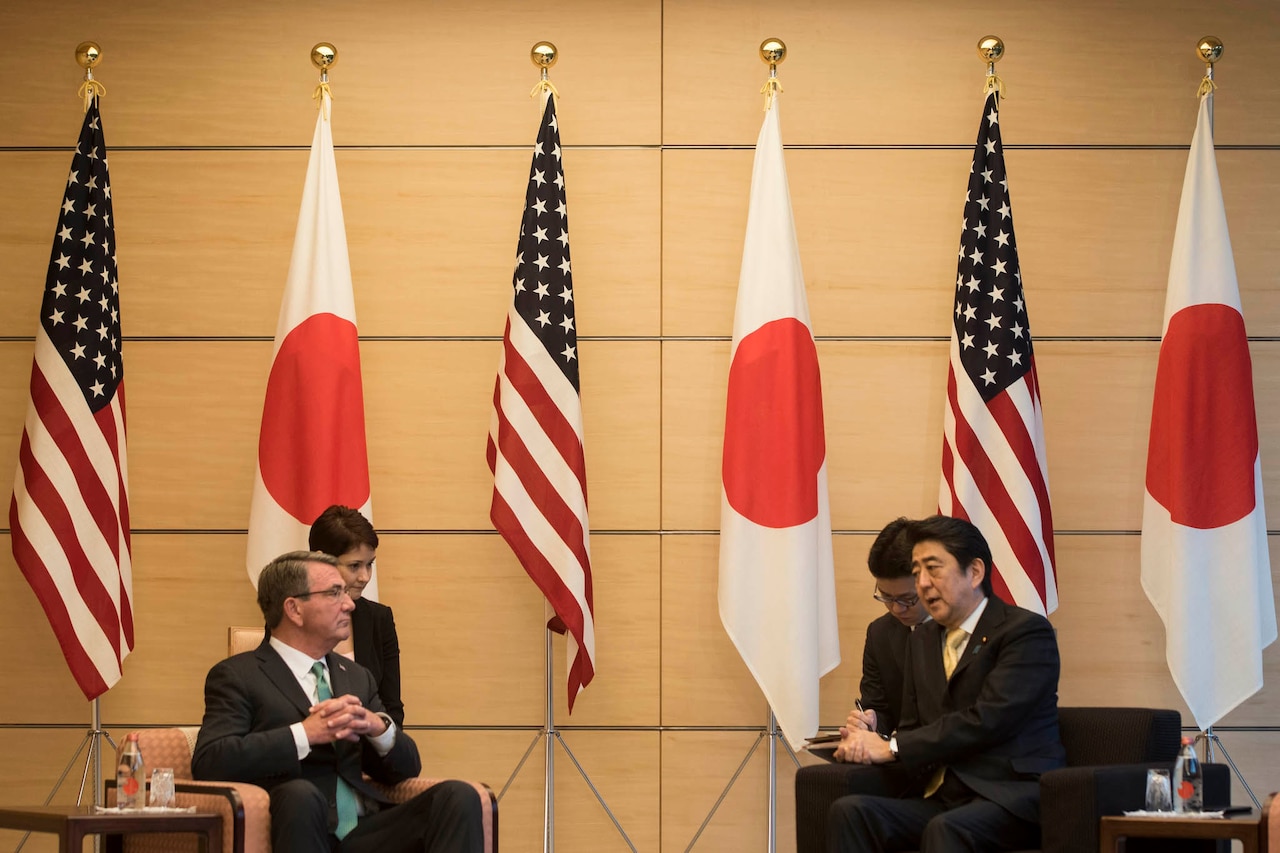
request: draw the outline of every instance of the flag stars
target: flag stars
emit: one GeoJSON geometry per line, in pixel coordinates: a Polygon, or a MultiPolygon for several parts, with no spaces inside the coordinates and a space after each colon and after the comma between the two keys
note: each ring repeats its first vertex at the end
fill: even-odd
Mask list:
{"type": "Polygon", "coordinates": [[[544,270],[548,268],[548,256],[539,254],[538,258],[533,262],[540,270],[544,270]]]}
{"type": "Polygon", "coordinates": [[[541,187],[546,181],[544,171],[535,169],[532,176],[531,181],[541,187]]]}
{"type": "Polygon", "coordinates": [[[990,293],[990,297],[993,302],[1002,301],[1004,300],[1003,292],[1004,288],[993,287],[990,293]]]}
{"type": "Polygon", "coordinates": [[[101,340],[106,340],[110,330],[105,324],[101,324],[97,330],[98,333],[101,340]]]}
{"type": "Polygon", "coordinates": [[[992,341],[982,348],[989,358],[995,357],[998,353],[998,346],[994,341],[992,341]]]}
{"type": "Polygon", "coordinates": [[[1015,324],[1009,329],[1015,338],[1019,339],[1023,339],[1023,332],[1026,330],[1019,323],[1015,322],[1015,324]]]}
{"type": "Polygon", "coordinates": [[[986,385],[991,385],[995,383],[995,374],[989,367],[980,377],[986,385]]]}
{"type": "Polygon", "coordinates": [[[996,142],[993,140],[988,140],[985,144],[985,149],[987,154],[990,155],[994,154],[995,150],[996,142]]]}
{"type": "Polygon", "coordinates": [[[994,125],[998,124],[998,115],[997,111],[993,108],[989,114],[987,115],[987,119],[990,124],[994,125]]]}
{"type": "Polygon", "coordinates": [[[566,314],[559,325],[567,335],[574,331],[574,318],[566,314]]]}
{"type": "Polygon", "coordinates": [[[81,359],[85,357],[85,346],[82,344],[78,344],[73,346],[71,351],[74,359],[77,360],[81,359]]]}
{"type": "Polygon", "coordinates": [[[103,396],[104,387],[105,387],[101,381],[95,381],[93,385],[90,387],[93,392],[95,397],[99,397],[103,396]]]}
{"type": "Polygon", "coordinates": [[[90,261],[86,258],[82,263],[79,268],[80,271],[86,275],[92,273],[92,265],[90,261]]]}
{"type": "Polygon", "coordinates": [[[560,294],[561,297],[566,304],[572,301],[573,298],[572,289],[566,285],[560,294]]]}
{"type": "Polygon", "coordinates": [[[974,264],[982,264],[982,253],[975,247],[972,253],[968,257],[972,260],[974,264]]]}
{"type": "Polygon", "coordinates": [[[91,295],[89,290],[82,286],[81,290],[76,295],[76,296],[82,304],[88,302],[91,295]]]}
{"type": "Polygon", "coordinates": [[[536,228],[533,235],[539,243],[546,241],[547,237],[547,228],[536,228]]]}
{"type": "Polygon", "coordinates": [[[95,236],[94,232],[86,232],[85,236],[80,241],[86,248],[95,244],[95,236]]]}
{"type": "Polygon", "coordinates": [[[1002,204],[998,211],[1003,219],[1009,219],[1011,209],[1006,201],[1001,203],[1002,204]]]}
{"type": "Polygon", "coordinates": [[[566,362],[576,360],[576,347],[567,344],[561,355],[565,358],[566,362]]]}
{"type": "Polygon", "coordinates": [[[97,190],[97,181],[96,176],[90,175],[89,181],[86,186],[88,190],[97,190]]]}
{"type": "Polygon", "coordinates": [[[996,260],[992,265],[993,272],[996,274],[1006,274],[1006,262],[1003,260],[996,260]]]}
{"type": "Polygon", "coordinates": [[[544,311],[540,311],[536,319],[540,326],[545,327],[550,324],[551,320],[548,312],[544,311]]]}
{"type": "Polygon", "coordinates": [[[70,257],[64,254],[62,254],[55,262],[59,267],[59,268],[64,270],[69,268],[70,257]]]}
{"type": "Polygon", "coordinates": [[[984,321],[992,331],[1001,327],[1002,319],[998,314],[993,313],[984,321]]]}
{"type": "Polygon", "coordinates": [[[60,298],[66,296],[66,285],[58,281],[51,290],[56,297],[60,298]]]}
{"type": "Polygon", "coordinates": [[[85,211],[86,218],[92,218],[98,215],[96,212],[96,204],[88,204],[85,211]]]}
{"type": "Polygon", "coordinates": [[[967,333],[962,336],[960,343],[961,349],[971,349],[974,345],[974,336],[967,333]]]}
{"type": "Polygon", "coordinates": [[[1014,349],[1007,357],[1009,359],[1011,366],[1020,366],[1022,354],[1014,349]]]}
{"type": "Polygon", "coordinates": [[[546,214],[546,202],[542,199],[537,199],[532,207],[532,209],[538,214],[546,214]]]}
{"type": "Polygon", "coordinates": [[[566,205],[562,199],[557,205],[556,212],[560,215],[562,219],[566,217],[567,212],[566,205]]]}
{"type": "Polygon", "coordinates": [[[977,200],[977,204],[981,207],[983,211],[989,210],[989,206],[990,198],[984,195],[977,200]]]}
{"type": "Polygon", "coordinates": [[[565,257],[558,266],[562,273],[568,276],[571,272],[570,265],[570,261],[568,257],[565,257]]]}
{"type": "Polygon", "coordinates": [[[563,174],[561,173],[557,173],[554,182],[558,189],[563,190],[564,185],[563,174]]]}
{"type": "Polygon", "coordinates": [[[546,282],[540,281],[534,292],[540,299],[549,295],[548,286],[546,282]]]}
{"type": "Polygon", "coordinates": [[[60,230],[57,237],[64,242],[73,239],[70,227],[64,225],[60,230]]]}
{"type": "Polygon", "coordinates": [[[514,288],[516,293],[526,292],[523,278],[516,278],[514,282],[514,288]]]}
{"type": "Polygon", "coordinates": [[[981,173],[985,183],[990,183],[992,178],[993,170],[988,168],[981,173]]]}
{"type": "Polygon", "coordinates": [[[100,369],[104,369],[106,366],[106,355],[100,352],[93,359],[96,365],[100,369]]]}
{"type": "Polygon", "coordinates": [[[568,235],[566,230],[561,230],[560,234],[556,239],[564,247],[568,247],[568,235]]]}
{"type": "Polygon", "coordinates": [[[75,209],[74,202],[68,197],[65,201],[62,207],[62,211],[65,213],[74,213],[75,209]]]}
{"type": "Polygon", "coordinates": [[[994,238],[1001,247],[1007,247],[1010,235],[1002,229],[994,238]]]}
{"type": "Polygon", "coordinates": [[[57,310],[56,310],[47,318],[55,327],[63,322],[64,312],[57,310]]]}

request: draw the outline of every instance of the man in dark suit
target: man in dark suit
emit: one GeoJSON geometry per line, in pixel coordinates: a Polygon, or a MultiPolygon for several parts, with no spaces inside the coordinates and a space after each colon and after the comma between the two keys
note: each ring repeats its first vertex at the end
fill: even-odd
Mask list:
{"type": "Polygon", "coordinates": [[[905,659],[908,639],[917,626],[930,618],[916,591],[911,568],[912,545],[906,535],[909,519],[899,517],[884,527],[871,546],[867,560],[869,570],[875,580],[874,598],[885,606],[888,612],[868,624],[864,646],[860,698],[862,711],[856,708],[849,712],[848,725],[888,734],[897,728],[901,715],[905,659]]]}
{"type": "Polygon", "coordinates": [[[989,547],[975,526],[963,520],[937,516],[909,524],[917,589],[935,623],[914,631],[908,645],[902,716],[897,731],[888,739],[860,727],[849,730],[836,753],[839,759],[870,764],[898,762],[914,781],[904,798],[850,796],[833,803],[828,818],[829,847],[838,851],[993,851],[1039,847],[1039,774],[1064,765],[1057,713],[1058,652],[1053,628],[1042,616],[1001,602],[991,591],[989,547]]]}
{"type": "Polygon", "coordinates": [[[474,787],[462,782],[441,782],[403,805],[391,806],[361,776],[362,771],[379,782],[393,783],[418,775],[422,766],[415,743],[386,715],[369,671],[331,650],[350,635],[353,604],[333,557],[315,552],[295,552],[278,557],[263,570],[258,581],[258,602],[271,633],[256,650],[228,658],[214,666],[206,679],[204,717],[191,764],[196,779],[240,781],[261,785],[270,792],[273,853],[340,850],[344,853],[410,851],[479,853],[484,847],[481,803],[474,787]]]}

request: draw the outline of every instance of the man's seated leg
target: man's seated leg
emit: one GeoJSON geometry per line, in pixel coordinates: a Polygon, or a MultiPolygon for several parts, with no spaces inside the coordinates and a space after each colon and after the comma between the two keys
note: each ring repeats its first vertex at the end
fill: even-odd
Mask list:
{"type": "Polygon", "coordinates": [[[274,786],[270,792],[270,806],[272,849],[273,853],[313,853],[330,850],[329,817],[329,806],[324,796],[317,786],[307,780],[297,779],[274,786]]]}
{"type": "Polygon", "coordinates": [[[1038,849],[1040,845],[1040,830],[1039,825],[1022,820],[996,803],[975,797],[968,803],[957,805],[938,814],[930,820],[924,830],[920,843],[921,853],[960,853],[966,851],[981,853],[988,851],[1038,849]]]}
{"type": "Polygon", "coordinates": [[[476,788],[469,783],[453,780],[438,783],[408,801],[362,818],[357,826],[342,842],[342,853],[398,853],[402,851],[429,851],[433,853],[484,853],[483,808],[476,788]]]}
{"type": "Polygon", "coordinates": [[[888,851],[913,850],[918,849],[925,826],[944,809],[937,800],[918,798],[903,799],[873,796],[855,795],[841,798],[831,805],[827,820],[828,850],[834,853],[884,853],[888,851]]]}

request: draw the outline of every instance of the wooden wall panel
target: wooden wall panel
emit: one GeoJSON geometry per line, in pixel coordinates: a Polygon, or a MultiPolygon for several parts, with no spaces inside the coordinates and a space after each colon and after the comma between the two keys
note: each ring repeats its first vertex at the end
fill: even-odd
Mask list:
{"type": "Polygon", "coordinates": [[[1228,45],[1219,80],[1231,79],[1222,99],[1242,107],[1230,118],[1224,115],[1218,128],[1224,143],[1271,143],[1280,127],[1280,96],[1272,83],[1280,69],[1273,48],[1279,22],[1276,9],[1255,3],[1208,7],[1193,2],[1117,4],[1096,0],[1075,4],[1025,4],[1002,9],[997,21],[980,2],[915,2],[860,5],[799,4],[782,8],[764,1],[707,0],[664,5],[663,142],[669,145],[752,145],[759,125],[757,90],[768,74],[756,51],[762,39],[778,35],[788,44],[789,55],[778,71],[785,88],[787,140],[791,144],[923,145],[972,143],[985,70],[973,47],[993,26],[1006,43],[1006,56],[998,66],[1012,102],[1027,105],[1026,142],[1084,144],[1186,144],[1194,93],[1203,68],[1194,57],[1196,38],[1215,32],[1228,45]],[[1124,50],[1099,33],[1124,35],[1124,50]]]}
{"type": "MultiPolygon", "coordinates": [[[[787,151],[788,177],[814,330],[817,336],[947,336],[953,295],[960,217],[972,151],[794,150],[787,151]]],[[[1186,159],[1184,149],[1107,151],[1009,150],[1007,156],[1016,231],[1033,335],[1038,337],[1160,335],[1172,239],[1186,159]]],[[[664,334],[731,336],[746,219],[752,152],[678,149],[663,152],[664,334]]],[[[1280,326],[1280,301],[1272,282],[1280,254],[1271,236],[1280,226],[1280,213],[1272,201],[1280,190],[1280,159],[1259,151],[1225,151],[1219,156],[1248,328],[1253,335],[1273,335],[1280,326]]],[[[1006,143],[1020,137],[1020,101],[1001,113],[1006,143]]],[[[1193,103],[1187,107],[1186,144],[1195,120],[1193,103]]]]}
{"type": "Polygon", "coordinates": [[[65,20],[32,3],[6,5],[2,30],[24,34],[8,73],[23,86],[7,88],[0,109],[9,118],[0,132],[0,145],[67,145],[68,127],[80,119],[74,93],[82,75],[72,56],[77,39],[93,37],[104,51],[96,76],[108,86],[109,144],[183,146],[299,145],[298,128],[312,126],[315,109],[310,97],[318,76],[308,57],[314,43],[331,40],[340,52],[330,78],[345,129],[335,136],[337,144],[392,145],[526,144],[537,108],[527,96],[538,74],[528,57],[531,46],[541,38],[555,41],[562,53],[551,79],[577,106],[567,128],[581,144],[652,144],[658,140],[661,5],[655,0],[571,0],[558,6],[554,21],[531,15],[522,3],[506,0],[465,7],[429,7],[409,0],[382,0],[370,6],[331,7],[318,14],[304,3],[260,4],[242,0],[198,8],[163,0],[134,3],[112,0],[97,8],[90,31],[69,34],[65,20]]]}
{"type": "MultiPolygon", "coordinates": [[[[121,301],[126,336],[273,336],[288,270],[307,160],[306,150],[239,151],[119,151],[110,155],[122,278],[121,301]]],[[[530,144],[513,150],[341,150],[337,154],[360,332],[364,335],[501,335],[510,300],[511,272],[528,174],[530,144]]],[[[659,332],[659,259],[652,247],[658,240],[660,191],[658,151],[585,149],[565,152],[579,328],[584,335],[650,335],[659,332]]],[[[11,281],[0,302],[0,334],[33,334],[68,156],[62,152],[0,152],[0,183],[13,187],[10,205],[18,214],[0,226],[0,255],[11,281]]]]}

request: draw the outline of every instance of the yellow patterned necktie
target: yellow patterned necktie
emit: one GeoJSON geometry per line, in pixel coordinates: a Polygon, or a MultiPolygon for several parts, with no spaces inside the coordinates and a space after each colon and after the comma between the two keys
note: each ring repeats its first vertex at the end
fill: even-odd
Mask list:
{"type": "MultiPolygon", "coordinates": [[[[337,775],[336,796],[338,819],[338,824],[335,834],[339,839],[344,838],[358,823],[358,809],[355,793],[344,779],[337,775]]],[[[333,697],[323,662],[315,662],[310,670],[316,679],[318,701],[324,701],[333,697]]]]}
{"type": "MultiPolygon", "coordinates": [[[[949,681],[958,663],[960,656],[960,649],[970,635],[962,629],[957,628],[947,630],[943,650],[943,662],[945,675],[949,681]]],[[[936,769],[925,789],[925,797],[930,797],[939,789],[944,779],[946,766],[936,769]]]]}

